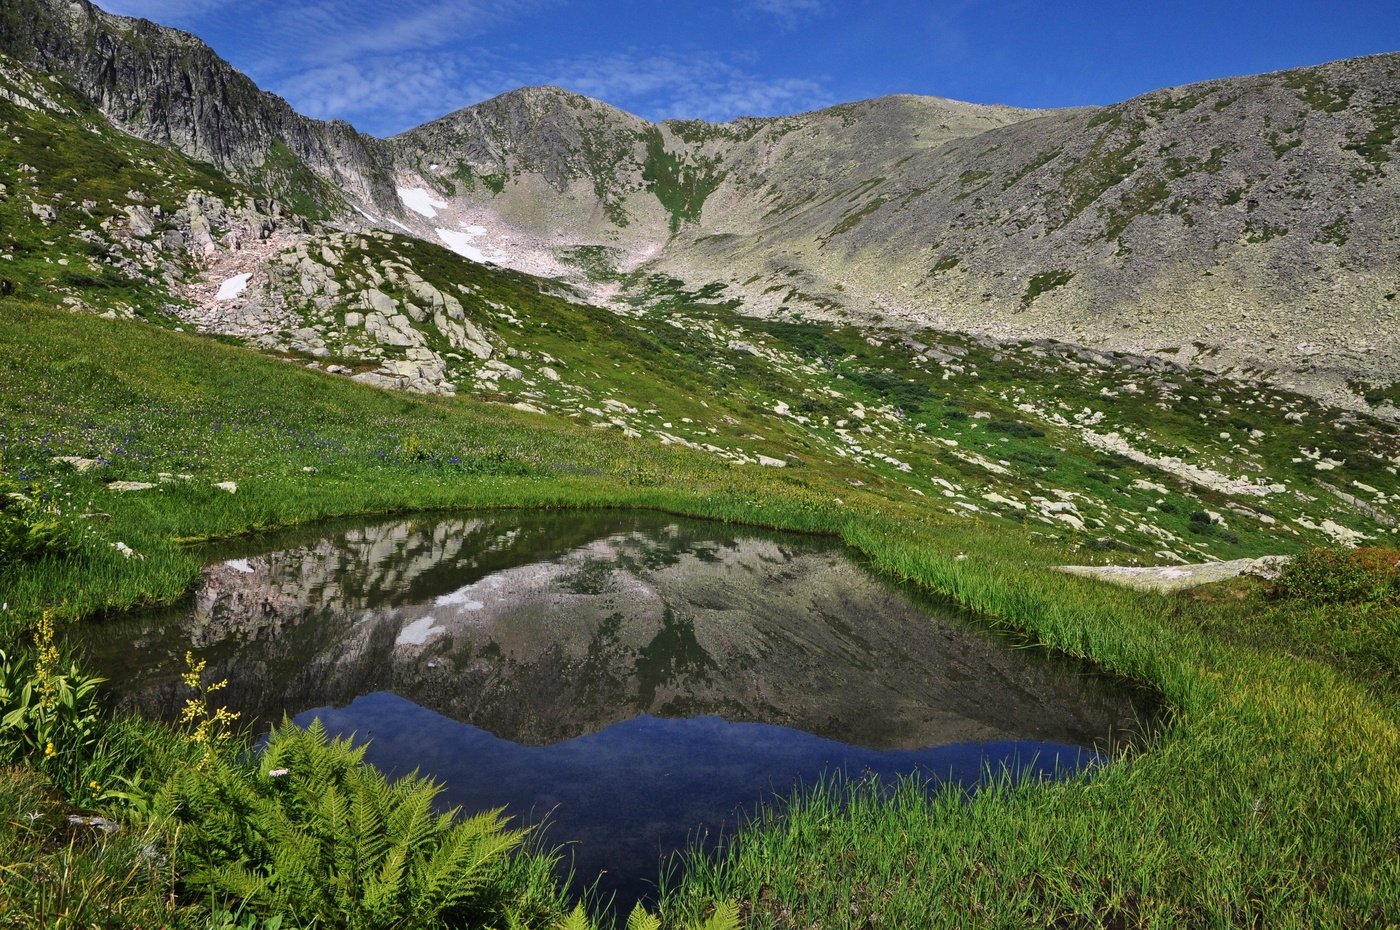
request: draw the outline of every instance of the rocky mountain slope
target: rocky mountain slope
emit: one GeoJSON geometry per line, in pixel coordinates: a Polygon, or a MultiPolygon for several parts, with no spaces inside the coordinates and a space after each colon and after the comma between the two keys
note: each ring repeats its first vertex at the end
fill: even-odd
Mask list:
{"type": "MultiPolygon", "coordinates": [[[[1007,521],[1121,559],[1181,563],[1292,549],[1312,541],[1379,541],[1400,532],[1400,431],[1386,421],[1346,414],[1248,378],[1224,377],[1158,357],[1105,352],[1053,341],[960,336],[936,329],[781,320],[755,316],[719,282],[700,288],[646,269],[621,276],[610,268],[607,248],[574,246],[566,253],[594,287],[620,290],[612,307],[588,302],[583,288],[477,262],[408,232],[307,220],[211,166],[120,131],[63,81],[0,54],[0,301],[61,306],[237,339],[319,372],[382,387],[491,401],[620,433],[634,441],[683,446],[737,468],[781,469],[799,483],[806,468],[838,474],[855,501],[870,495],[924,502],[957,519],[1007,521]]],[[[51,456],[84,467],[103,467],[103,439],[86,435],[55,447],[51,456]]],[[[179,465],[121,476],[148,489],[180,472],[179,465]]],[[[669,475],[638,476],[662,484],[669,475]]]]}
{"type": "Polygon", "coordinates": [[[1400,188],[1393,161],[1400,115],[1400,54],[1159,91],[1103,109],[1029,111],[899,95],[796,116],[713,125],[692,121],[646,122],[600,102],[549,87],[506,94],[385,141],[299,116],[186,33],[105,14],[84,0],[16,0],[0,13],[0,50],[64,78],[121,128],[215,165],[304,215],[409,232],[469,257],[573,281],[604,302],[660,273],[698,287],[717,282],[748,314],[938,328],[1009,338],[1049,338],[1262,378],[1354,407],[1400,401],[1400,188]]]}

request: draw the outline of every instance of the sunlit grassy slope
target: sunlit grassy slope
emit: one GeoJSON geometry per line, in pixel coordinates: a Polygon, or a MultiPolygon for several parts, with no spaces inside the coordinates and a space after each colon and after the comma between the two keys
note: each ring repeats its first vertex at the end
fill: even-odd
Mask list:
{"type": "Polygon", "coordinates": [[[1400,827],[1394,611],[1303,610],[1250,595],[1214,599],[1127,593],[1046,570],[1069,555],[1055,540],[1027,537],[1018,523],[972,524],[916,497],[850,487],[850,473],[818,464],[782,469],[724,462],[702,452],[463,399],[420,399],[370,389],[200,338],[12,303],[0,319],[0,424],[7,470],[79,512],[111,516],[88,520],[92,541],[78,558],[0,576],[11,619],[43,606],[64,605],[70,616],[178,596],[198,568],[174,541],[344,513],[456,506],[639,506],[841,535],[882,570],[944,594],[1032,637],[1161,691],[1173,716],[1154,745],[1087,780],[986,792],[970,803],[908,795],[892,803],[809,803],[790,818],[755,827],[721,866],[697,864],[669,898],[673,914],[700,908],[715,897],[742,897],[751,926],[1012,926],[1388,926],[1400,881],[1394,842],[1400,827]],[[50,461],[58,454],[89,454],[112,464],[80,475],[50,461]],[[102,486],[115,479],[150,480],[156,488],[122,494],[102,486]],[[127,560],[109,546],[120,540],[144,557],[127,560]],[[212,485],[235,480],[236,494],[212,485]]]}
{"type": "MultiPolygon", "coordinates": [[[[823,796],[753,826],[719,862],[699,861],[672,884],[665,904],[672,917],[737,897],[750,927],[1393,927],[1400,921],[1399,625],[1396,608],[1303,607],[1247,582],[1175,597],[1118,590],[1051,570],[1063,562],[1169,562],[1288,552],[1339,537],[1375,543],[1395,539],[1400,445],[1394,424],[1338,412],[1254,383],[1053,344],[990,344],[943,333],[864,330],[749,317],[717,287],[689,293],[666,278],[616,274],[601,254],[578,259],[625,296],[619,308],[591,307],[554,283],[470,263],[432,244],[382,232],[305,232],[301,248],[340,253],[332,274],[346,295],[363,291],[372,275],[397,266],[457,298],[512,375],[465,356],[452,359],[458,398],[428,398],[371,389],[306,365],[362,360],[264,354],[173,329],[193,262],[158,247],[164,231],[127,236],[132,188],[168,218],[201,189],[231,201],[248,195],[202,168],[105,127],[55,83],[30,74],[12,78],[0,114],[0,464],[8,480],[73,517],[85,540],[73,556],[0,570],[0,634],[12,645],[41,610],[92,623],[105,611],[178,598],[200,567],[180,542],[337,515],[459,507],[640,507],[839,536],[883,572],[944,595],[1003,625],[1161,693],[1169,720],[1153,744],[1088,779],[956,796],[823,796]],[[59,309],[68,300],[150,321],[109,320],[59,309]],[[152,485],[124,493],[106,487],[119,480],[152,485]],[[96,463],[79,472],[63,456],[96,463]]],[[[55,834],[0,828],[0,897],[19,894],[12,865],[56,855],[55,834]]],[[[99,890],[140,848],[43,872],[60,891],[84,869],[99,890]]],[[[10,827],[49,790],[21,771],[0,774],[10,827]]],[[[349,303],[307,304],[293,324],[346,333],[349,303]]],[[[423,339],[446,354],[451,348],[425,323],[423,339]]]]}

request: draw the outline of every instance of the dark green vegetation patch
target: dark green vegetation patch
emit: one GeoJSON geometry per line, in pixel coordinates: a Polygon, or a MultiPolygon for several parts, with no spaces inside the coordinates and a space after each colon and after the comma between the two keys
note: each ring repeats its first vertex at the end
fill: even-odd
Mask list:
{"type": "Polygon", "coordinates": [[[1075,272],[1065,269],[1057,269],[1039,273],[1031,277],[1021,303],[1023,309],[1028,308],[1039,295],[1045,292],[1068,284],[1075,276],[1075,272]]]}
{"type": "Polygon", "coordinates": [[[698,221],[706,198],[718,187],[724,176],[717,163],[703,158],[694,163],[669,151],[660,130],[654,127],[645,134],[646,156],[642,176],[647,186],[670,215],[670,226],[673,234],[678,231],[682,223],[698,221]]]}

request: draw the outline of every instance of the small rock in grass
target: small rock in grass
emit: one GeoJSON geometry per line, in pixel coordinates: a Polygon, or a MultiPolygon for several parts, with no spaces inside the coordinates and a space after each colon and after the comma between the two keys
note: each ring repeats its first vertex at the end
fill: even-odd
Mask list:
{"type": "Polygon", "coordinates": [[[226,491],[231,494],[237,492],[237,486],[235,482],[231,481],[215,483],[213,486],[217,489],[226,491]]]}
{"type": "Polygon", "coordinates": [[[71,466],[76,470],[80,472],[85,472],[102,465],[98,460],[76,456],[57,456],[52,459],[55,463],[67,464],[71,466]]]}
{"type": "Polygon", "coordinates": [[[109,490],[119,492],[130,492],[147,490],[156,487],[154,483],[137,481],[115,481],[108,483],[105,487],[109,490]]]}
{"type": "Polygon", "coordinates": [[[120,825],[116,822],[100,816],[87,816],[72,814],[67,816],[67,823],[72,826],[84,826],[91,827],[105,833],[114,833],[120,829],[120,825]]]}

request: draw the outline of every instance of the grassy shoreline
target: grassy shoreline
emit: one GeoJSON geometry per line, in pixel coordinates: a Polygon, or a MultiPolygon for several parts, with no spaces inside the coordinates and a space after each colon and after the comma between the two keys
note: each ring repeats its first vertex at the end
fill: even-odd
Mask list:
{"type": "Polygon", "coordinates": [[[75,555],[0,573],[7,638],[42,610],[59,607],[69,619],[180,597],[199,566],[176,540],[240,534],[336,516],[482,507],[626,507],[837,536],[882,573],[946,597],[1002,626],[1162,693],[1174,717],[1151,747],[1087,777],[1053,785],[997,786],[972,797],[901,795],[892,801],[811,799],[785,817],[759,822],[717,864],[698,863],[667,892],[667,920],[703,915],[721,900],[739,899],[746,926],[1395,927],[1400,919],[1400,695],[1395,676],[1395,610],[1284,606],[1247,593],[1215,600],[1127,591],[1050,571],[1068,553],[1000,526],[953,521],[917,504],[855,490],[813,468],[796,475],[718,463],[688,452],[483,404],[406,398],[361,388],[208,341],[32,308],[0,320],[0,344],[31,347],[23,362],[0,363],[8,388],[0,404],[6,472],[27,474],[78,513],[106,513],[110,519],[84,521],[89,536],[75,555]],[[49,462],[54,454],[82,454],[95,439],[148,452],[83,475],[49,462]],[[153,478],[160,469],[194,475],[121,496],[101,487],[111,478],[153,478]],[[111,547],[119,540],[141,555],[127,559],[111,547]],[[212,485],[236,480],[236,494],[212,485]]]}

